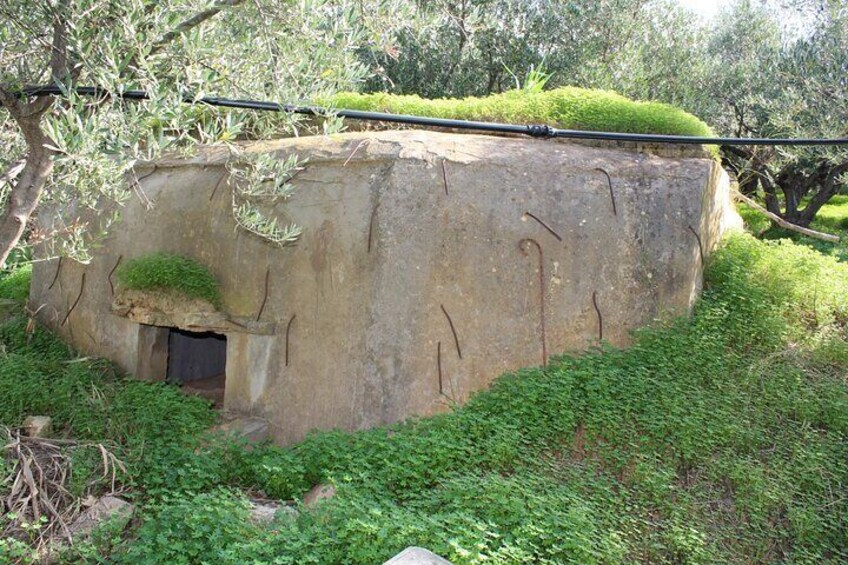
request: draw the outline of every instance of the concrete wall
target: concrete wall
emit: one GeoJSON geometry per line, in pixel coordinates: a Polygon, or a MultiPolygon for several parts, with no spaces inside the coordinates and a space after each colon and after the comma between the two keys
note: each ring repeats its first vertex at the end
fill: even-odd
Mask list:
{"type": "Polygon", "coordinates": [[[295,196],[275,211],[282,222],[295,221],[305,229],[296,247],[278,248],[236,229],[230,212],[231,192],[223,178],[227,151],[214,147],[189,160],[164,160],[140,183],[149,211],[138,198],[122,209],[122,220],[88,266],[64,260],[58,273],[55,259],[35,266],[31,299],[41,318],[86,353],[108,357],[128,371],[149,379],[160,376],[162,344],[144,323],[227,333],[226,408],[267,418],[279,443],[298,441],[312,428],[362,428],[440,411],[483,388],[502,372],[545,362],[545,357],[584,348],[600,339],[626,346],[630,331],[657,318],[687,314],[700,289],[703,262],[724,230],[740,221],[730,203],[727,177],[716,163],[698,151],[667,156],[624,148],[603,148],[551,141],[416,131],[390,131],[292,139],[249,145],[248,151],[273,152],[282,158],[295,151],[310,162],[294,179],[295,196]],[[220,282],[224,307],[218,312],[172,297],[160,302],[111,290],[109,275],[117,262],[162,250],[194,258],[208,266],[220,282]],[[86,278],[82,296],[64,326],[60,325],[80,291],[83,272],[86,278]],[[259,322],[255,318],[264,300],[266,304],[259,322]]]}

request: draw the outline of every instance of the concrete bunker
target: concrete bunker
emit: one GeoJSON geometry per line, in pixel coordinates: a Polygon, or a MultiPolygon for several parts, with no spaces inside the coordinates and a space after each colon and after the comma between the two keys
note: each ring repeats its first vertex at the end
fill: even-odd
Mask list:
{"type": "MultiPolygon", "coordinates": [[[[407,130],[353,133],[248,144],[243,150],[285,158],[295,153],[309,162],[293,179],[294,197],[273,210],[281,223],[296,222],[304,231],[296,246],[280,248],[235,228],[225,176],[229,151],[219,147],[206,148],[197,157],[165,159],[146,169],[139,187],[146,201],[132,200],[121,211],[122,221],[97,250],[89,264],[52,260],[35,264],[30,298],[41,322],[55,329],[83,352],[109,358],[140,379],[164,378],[171,331],[225,335],[225,410],[266,419],[275,440],[286,445],[317,429],[359,429],[450,409],[504,373],[604,341],[625,347],[633,329],[660,319],[688,314],[700,290],[704,264],[724,230],[741,224],[730,200],[728,178],[718,163],[700,148],[605,145],[407,130]],[[162,251],[190,258],[206,266],[220,284],[220,308],[166,294],[154,296],[113,287],[111,274],[118,262],[162,251]]],[[[63,211],[38,218],[49,226],[63,211]]]]}

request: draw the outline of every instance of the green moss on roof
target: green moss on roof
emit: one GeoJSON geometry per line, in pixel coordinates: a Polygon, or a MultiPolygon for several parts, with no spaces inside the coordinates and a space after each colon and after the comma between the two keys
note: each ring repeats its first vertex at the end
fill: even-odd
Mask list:
{"type": "Polygon", "coordinates": [[[528,124],[544,124],[569,129],[630,133],[711,136],[715,135],[708,125],[693,115],[667,104],[635,101],[609,91],[565,87],[547,91],[535,92],[516,90],[481,98],[471,97],[460,99],[424,99],[414,95],[339,93],[330,98],[328,105],[339,108],[445,118],[528,124]]]}
{"type": "Polygon", "coordinates": [[[190,298],[198,298],[209,302],[218,307],[221,303],[218,283],[206,267],[190,259],[165,253],[156,253],[125,262],[115,273],[117,280],[122,287],[137,290],[153,290],[172,289],[180,292],[190,298]]]}

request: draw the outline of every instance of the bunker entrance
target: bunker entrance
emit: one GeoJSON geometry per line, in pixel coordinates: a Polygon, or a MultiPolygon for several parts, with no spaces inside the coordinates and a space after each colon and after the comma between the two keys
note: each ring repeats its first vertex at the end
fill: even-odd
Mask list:
{"type": "Polygon", "coordinates": [[[201,396],[210,400],[218,406],[223,405],[226,376],[226,358],[227,340],[225,336],[211,332],[192,332],[168,327],[168,348],[166,378],[167,382],[181,385],[184,392],[201,396]]]}

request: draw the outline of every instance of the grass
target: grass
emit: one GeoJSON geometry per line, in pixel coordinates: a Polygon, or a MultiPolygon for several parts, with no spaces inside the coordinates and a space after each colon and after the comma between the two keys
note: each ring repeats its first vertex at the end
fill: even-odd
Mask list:
{"type": "Polygon", "coordinates": [[[212,414],[199,400],[180,396],[172,387],[123,379],[101,361],[76,361],[63,345],[40,330],[27,337],[22,317],[13,317],[0,328],[6,355],[0,363],[0,422],[16,426],[24,415],[37,412],[55,415],[60,434],[110,439],[129,463],[124,481],[140,509],[140,519],[130,532],[79,544],[66,557],[67,562],[163,563],[381,563],[408,545],[423,545],[459,564],[660,563],[842,563],[848,560],[848,327],[848,265],[802,245],[738,235],[728,240],[709,262],[705,291],[692,317],[640,331],[627,351],[607,347],[507,375],[450,414],[354,433],[323,431],[290,448],[244,446],[202,433],[212,414]],[[339,490],[335,498],[267,529],[248,524],[244,490],[282,499],[299,498],[310,486],[323,481],[333,481],[339,490]]]}
{"type": "Polygon", "coordinates": [[[569,129],[637,133],[713,136],[714,132],[703,122],[694,116],[664,103],[632,101],[613,92],[572,87],[565,87],[546,91],[534,92],[523,90],[516,90],[481,98],[471,97],[460,99],[424,99],[414,95],[339,93],[323,103],[331,107],[443,118],[534,124],[547,124],[569,129]]]}
{"type": "Polygon", "coordinates": [[[128,261],[119,267],[115,274],[119,283],[123,288],[139,290],[150,290],[173,289],[190,298],[195,298],[208,301],[217,307],[221,301],[218,283],[206,267],[190,259],[165,253],[157,253],[128,261]]]}

